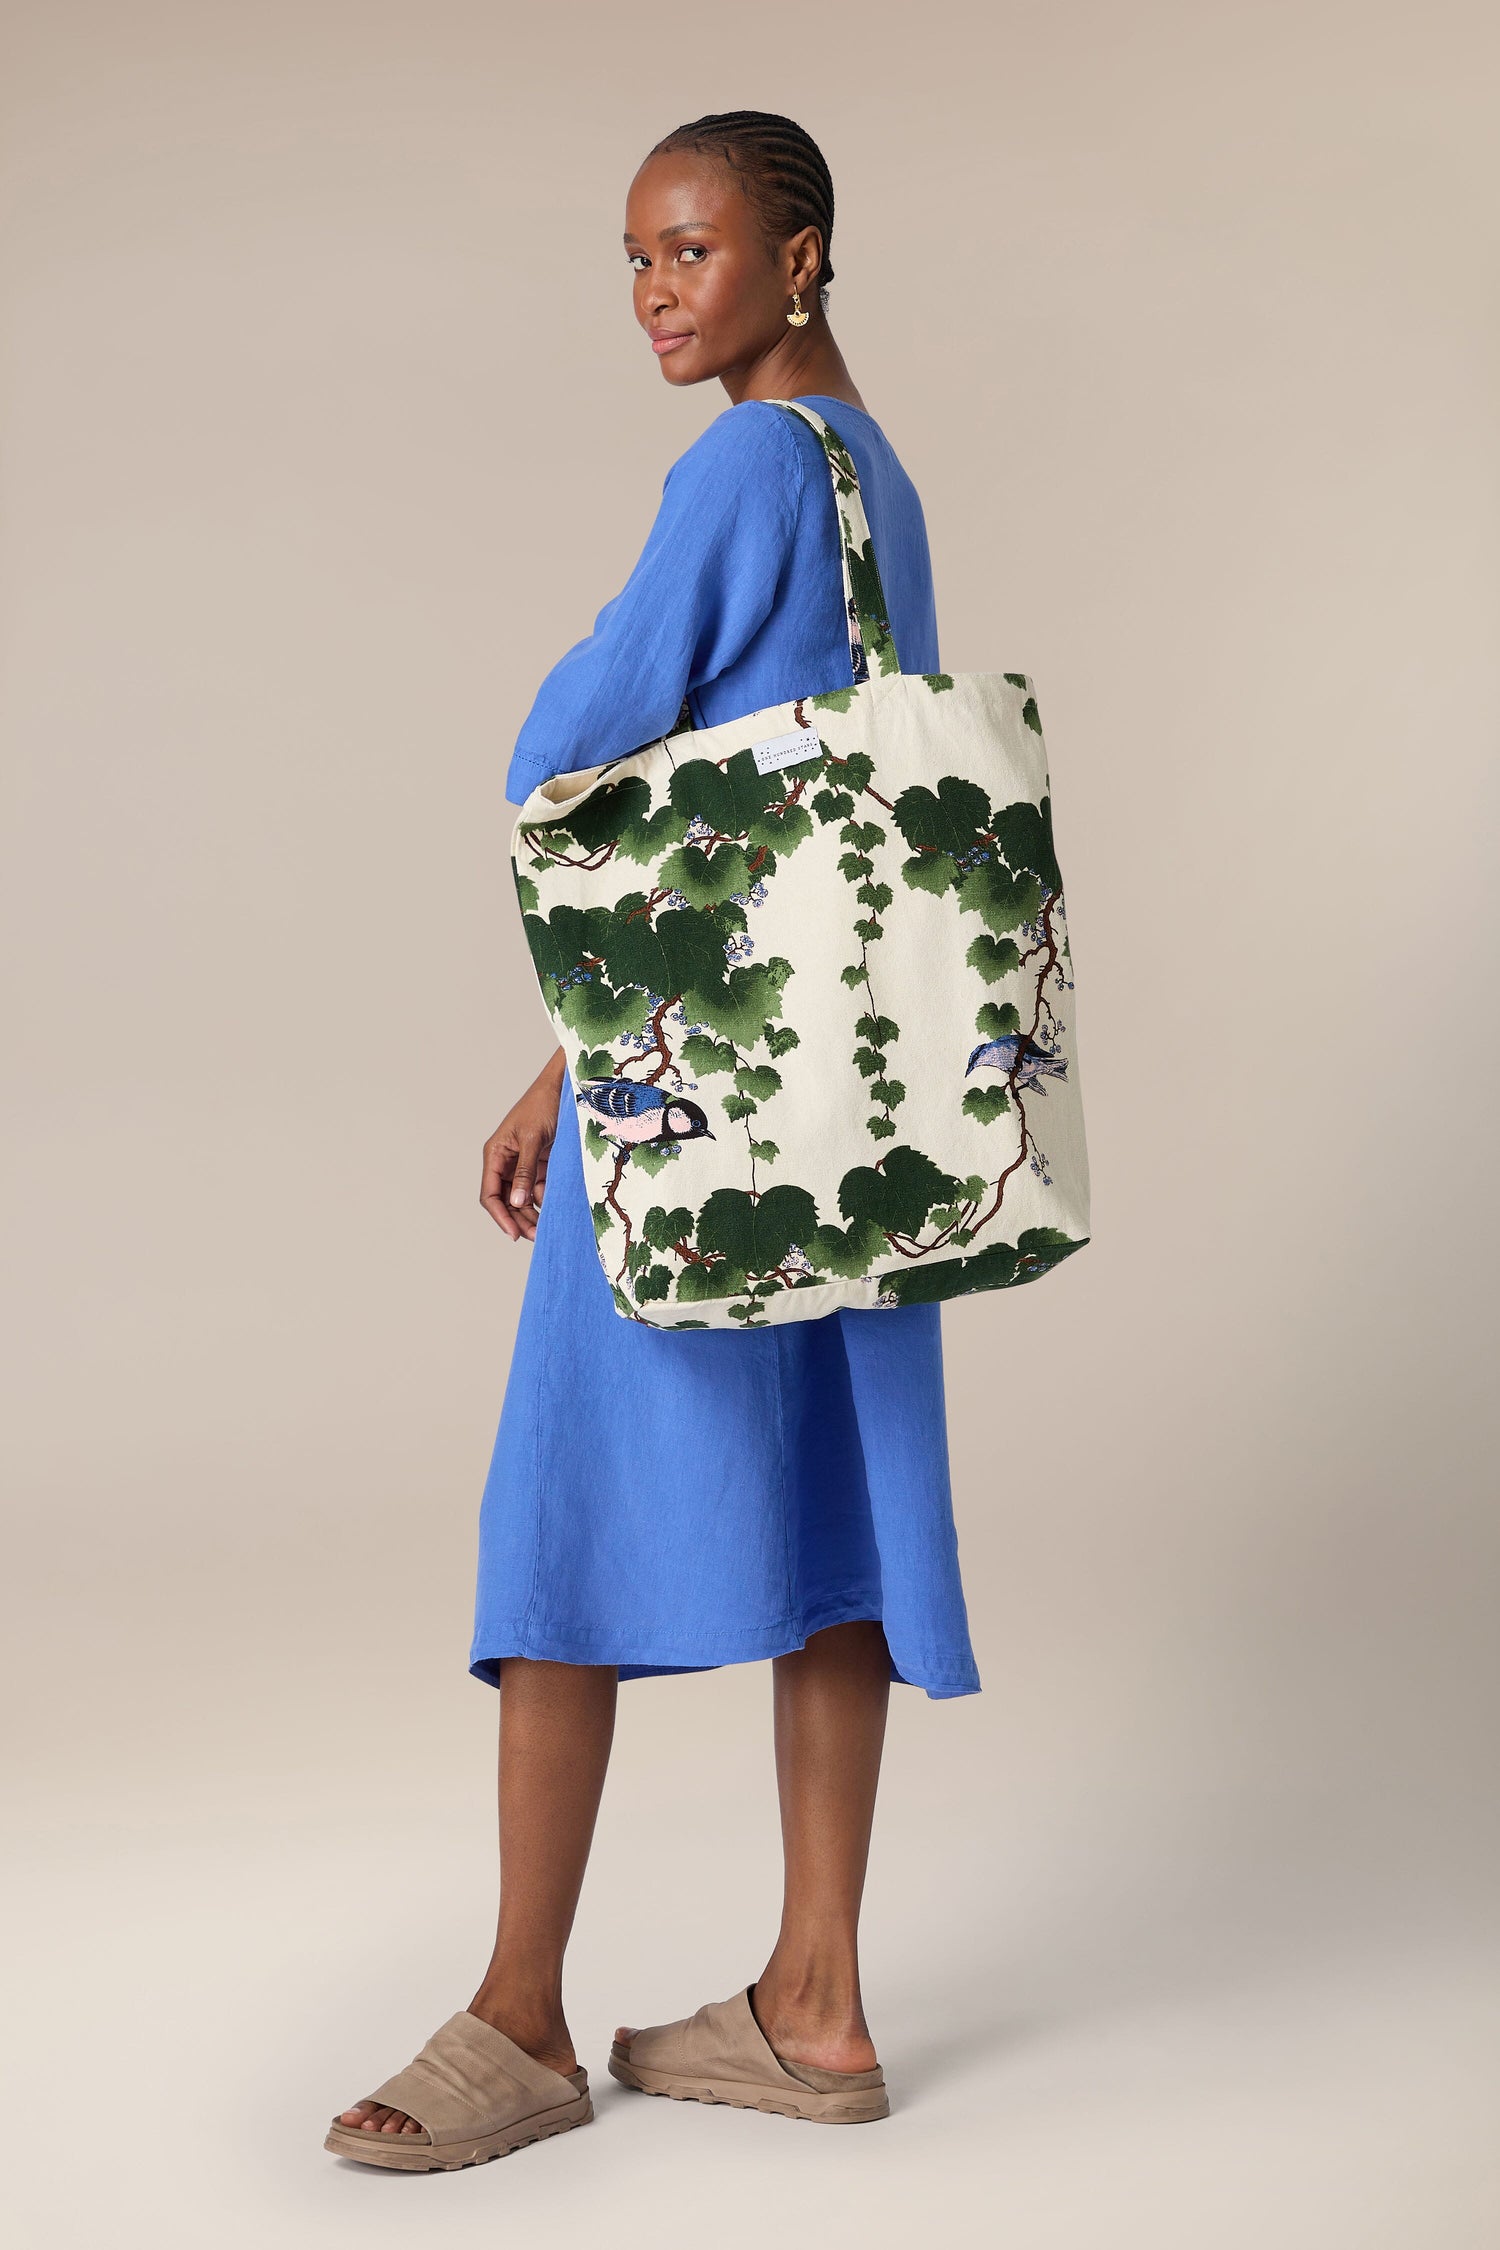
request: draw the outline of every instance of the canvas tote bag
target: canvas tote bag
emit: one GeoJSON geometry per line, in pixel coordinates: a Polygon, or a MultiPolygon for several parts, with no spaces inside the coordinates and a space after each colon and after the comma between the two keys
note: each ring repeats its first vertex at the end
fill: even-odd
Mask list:
{"type": "Polygon", "coordinates": [[[820,1317],[842,1307],[895,1307],[1034,1280],[1088,1241],[1089,1184],[1074,1032],[1074,979],[1051,823],[1046,752],[1030,676],[902,673],[851,454],[819,414],[797,401],[774,401],[818,432],[835,489],[852,683],[693,732],[686,706],[672,734],[629,755],[543,782],[519,810],[511,849],[524,926],[544,1002],[568,1061],[600,1262],[621,1316],[660,1328],[735,1328],[820,1317]]]}

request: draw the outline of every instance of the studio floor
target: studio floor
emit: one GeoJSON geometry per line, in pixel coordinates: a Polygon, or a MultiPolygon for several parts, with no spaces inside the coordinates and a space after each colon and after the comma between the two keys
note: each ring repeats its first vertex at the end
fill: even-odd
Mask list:
{"type": "MultiPolygon", "coordinates": [[[[1419,1867],[1375,1867],[1361,1896],[1311,1805],[1237,1805],[1140,1788],[1128,1798],[1010,1775],[1013,1819],[1001,1816],[1004,1745],[981,1698],[961,1718],[971,1750],[994,1755],[993,1787],[967,1812],[946,1760],[924,1775],[920,1747],[948,1717],[898,1698],[867,1927],[869,2007],[893,2093],[893,2116],[876,2129],[815,2130],[767,2116],[649,2101],[615,2086],[604,2069],[612,2023],[677,2015],[756,1974],[775,1910],[775,1864],[761,1669],[701,1682],[645,1683],[622,1704],[620,1748],[576,1941],[567,2005],[596,2096],[596,2125],[481,2168],[446,2176],[393,2177],[334,2160],[320,2148],[325,2117],[397,2067],[473,1988],[489,1909],[488,1776],[408,1790],[353,1749],[300,1791],[248,1775],[227,1791],[207,1773],[198,1816],[101,1792],[96,1823],[38,1802],[17,1855],[9,1928],[21,1937],[23,1986],[8,2035],[11,2240],[36,2250],[423,2244],[518,2242],[897,2245],[956,2238],[1030,2250],[1492,2250],[1500,2220],[1493,2099],[1500,2048],[1500,1948],[1452,1897],[1423,1906],[1419,1867]],[[700,1751],[677,1771],[647,1746],[674,1695],[717,1710],[723,1758],[700,1751]]],[[[476,1749],[489,1717],[477,1692],[466,1714],[476,1749]]]]}

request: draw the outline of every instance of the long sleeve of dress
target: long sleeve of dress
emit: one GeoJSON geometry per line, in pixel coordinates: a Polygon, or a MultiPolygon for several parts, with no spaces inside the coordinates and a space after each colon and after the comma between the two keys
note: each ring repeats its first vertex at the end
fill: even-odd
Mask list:
{"type": "Polygon", "coordinates": [[[667,472],[660,505],[644,548],[623,589],[598,613],[592,633],[569,650],[545,677],[515,744],[507,773],[506,798],[517,805],[545,778],[629,753],[665,733],[678,717],[684,694],[712,680],[743,653],[775,608],[778,586],[797,536],[805,482],[804,458],[780,409],[750,400],[721,413],[667,472]]]}

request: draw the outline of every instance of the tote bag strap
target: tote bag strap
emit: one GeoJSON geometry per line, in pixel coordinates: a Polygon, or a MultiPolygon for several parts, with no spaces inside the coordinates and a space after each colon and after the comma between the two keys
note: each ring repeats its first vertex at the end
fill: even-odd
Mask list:
{"type": "MultiPolygon", "coordinates": [[[[846,446],[818,412],[799,400],[767,400],[806,422],[818,437],[827,460],[833,486],[853,684],[870,679],[872,669],[879,675],[897,673],[901,667],[862,497],[857,468],[846,446]]],[[[695,724],[689,696],[685,695],[678,715],[663,741],[693,730],[695,724]]]]}
{"type": "Polygon", "coordinates": [[[857,468],[844,442],[817,411],[799,400],[766,400],[799,417],[816,432],[829,465],[840,537],[841,563],[853,679],[856,685],[872,676],[896,673],[901,668],[863,501],[857,468]]]}

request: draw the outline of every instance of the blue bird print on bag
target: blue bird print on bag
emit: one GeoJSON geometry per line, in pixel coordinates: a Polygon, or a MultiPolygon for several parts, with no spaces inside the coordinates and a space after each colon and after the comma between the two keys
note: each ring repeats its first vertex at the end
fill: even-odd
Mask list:
{"type": "Polygon", "coordinates": [[[1026,1033],[1012,1033],[976,1046],[969,1058],[965,1076],[980,1068],[995,1069],[1009,1078],[1013,1071],[1017,1090],[1032,1090],[1045,1097],[1047,1089],[1044,1080],[1049,1077],[1066,1081],[1067,1057],[1049,1053],[1026,1033]]]}
{"type": "Polygon", "coordinates": [[[585,1081],[574,1096],[579,1106],[587,1106],[607,1136],[627,1146],[649,1143],[673,1143],[701,1137],[713,1137],[701,1106],[658,1087],[618,1078],[585,1081]]]}

